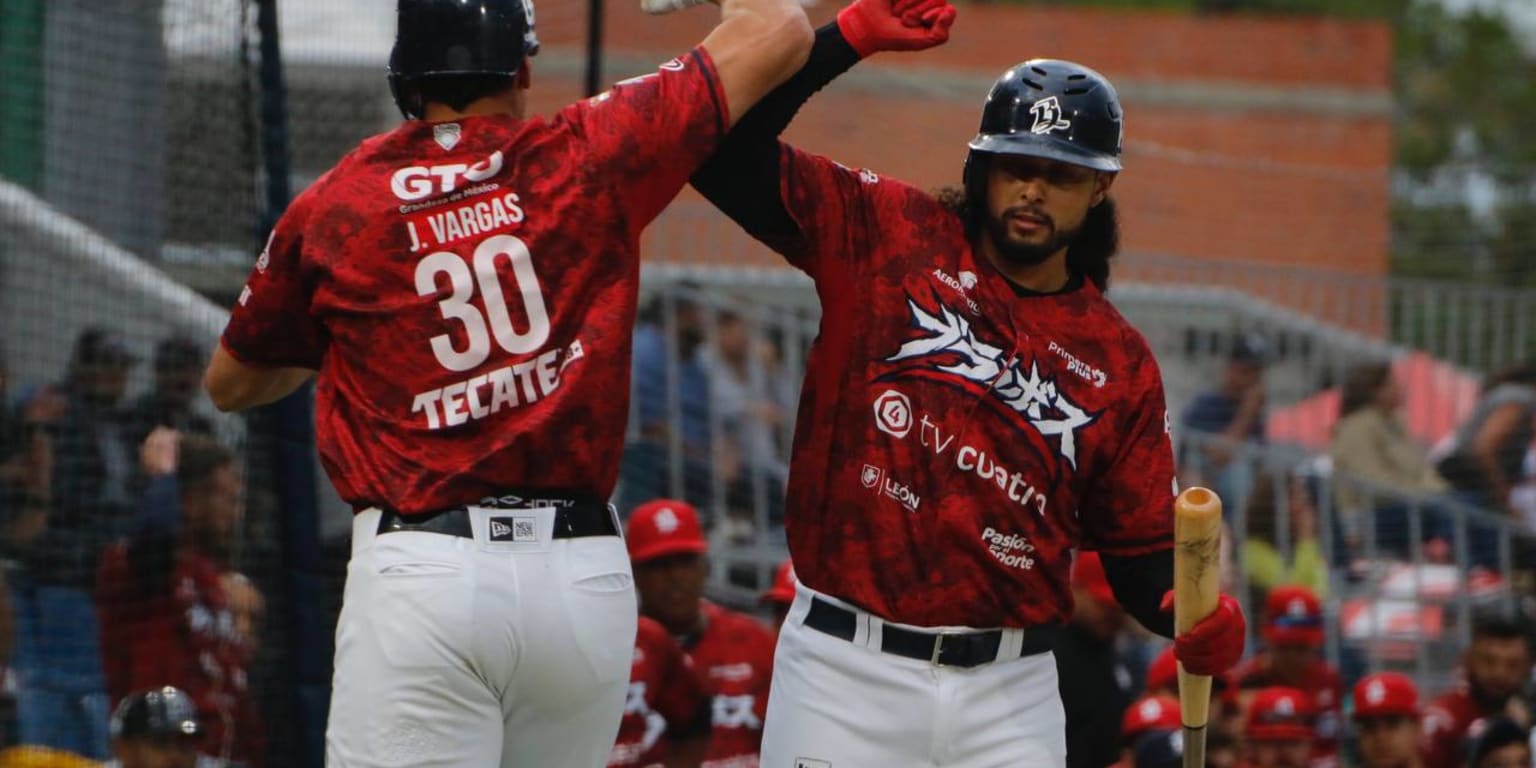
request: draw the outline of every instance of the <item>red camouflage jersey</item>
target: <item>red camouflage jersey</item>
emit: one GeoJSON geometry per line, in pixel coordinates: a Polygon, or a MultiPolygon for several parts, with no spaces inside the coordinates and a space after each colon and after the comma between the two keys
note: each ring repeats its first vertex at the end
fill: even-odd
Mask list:
{"type": "Polygon", "coordinates": [[[705,630],[692,647],[686,649],[695,667],[705,679],[712,698],[712,740],[701,768],[757,768],[771,677],[773,656],[776,639],[767,627],[752,617],[704,602],[705,630]]]}
{"type": "Polygon", "coordinates": [[[971,250],[960,219],[925,192],[785,146],[781,164],[783,202],[803,234],[803,242],[780,246],[791,262],[814,278],[823,310],[819,337],[812,348],[798,416],[786,510],[791,554],[801,581],[890,620],[920,626],[1017,627],[1064,621],[1073,611],[1069,572],[1074,547],[1131,556],[1172,547],[1174,472],[1167,411],[1159,369],[1145,340],[1091,284],[1063,294],[1020,297],[991,263],[971,250]]]}
{"type": "Polygon", "coordinates": [[[624,766],[648,766],[660,762],[665,750],[662,738],[670,725],[682,724],[692,719],[709,698],[706,683],[689,657],[661,624],[641,615],[638,624],[631,676],[618,735],[607,762],[609,768],[624,766]]]}
{"type": "Polygon", "coordinates": [[[1466,736],[1475,722],[1481,719],[1506,713],[1503,708],[1486,709],[1473,696],[1463,680],[1456,689],[1433,700],[1425,709],[1422,716],[1422,723],[1425,742],[1425,768],[1457,768],[1464,763],[1463,755],[1466,736]]]}
{"type": "Polygon", "coordinates": [[[205,735],[201,749],[209,755],[226,755],[257,768],[264,764],[265,736],[248,687],[247,663],[253,652],[238,637],[216,563],[201,555],[180,555],[168,582],[169,592],[148,595],[135,587],[144,577],[131,566],[126,545],[119,543],[104,549],[98,569],[96,598],[101,628],[102,659],[110,697],[115,703],[135,691],[171,685],[183,690],[195,703],[205,735]]]}
{"type": "Polygon", "coordinates": [[[1275,686],[1286,686],[1305,692],[1312,691],[1315,721],[1312,764],[1315,768],[1336,765],[1343,723],[1341,709],[1344,692],[1342,677],[1336,669],[1321,659],[1311,660],[1301,680],[1280,680],[1271,672],[1268,651],[1261,651],[1232,670],[1231,675],[1242,691],[1252,691],[1275,686]]]}
{"type": "Polygon", "coordinates": [[[317,368],[316,425],[320,455],[341,497],[356,506],[384,505],[409,514],[466,503],[508,488],[560,489],[609,496],[616,481],[628,408],[632,324],[636,316],[640,232],[668,204],[723,135],[727,107],[712,63],[701,48],[649,75],[622,82],[606,93],[567,107],[551,119],[479,115],[445,123],[412,122],[368,140],[297,198],[277,225],[240,298],[221,340],[230,354],[247,365],[317,368]]]}

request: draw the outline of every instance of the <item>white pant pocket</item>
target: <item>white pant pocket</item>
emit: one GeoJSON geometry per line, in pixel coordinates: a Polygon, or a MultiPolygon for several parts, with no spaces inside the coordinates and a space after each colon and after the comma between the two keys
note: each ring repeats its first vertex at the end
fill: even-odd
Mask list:
{"type": "Polygon", "coordinates": [[[627,681],[633,656],[638,608],[627,551],[619,537],[591,537],[571,540],[567,552],[566,567],[569,586],[565,603],[574,636],[598,683],[627,681]]]}

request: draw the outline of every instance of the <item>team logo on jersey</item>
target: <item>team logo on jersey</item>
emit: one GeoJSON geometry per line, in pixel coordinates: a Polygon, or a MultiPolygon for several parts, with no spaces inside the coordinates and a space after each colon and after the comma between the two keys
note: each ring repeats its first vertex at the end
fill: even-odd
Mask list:
{"type": "Polygon", "coordinates": [[[1032,134],[1045,134],[1061,130],[1070,130],[1072,126],[1071,122],[1066,117],[1056,96],[1050,96],[1033,102],[1029,110],[1034,119],[1031,129],[1032,134]]]}
{"type": "Polygon", "coordinates": [[[958,273],[959,280],[964,290],[970,290],[975,288],[978,283],[978,278],[974,272],[967,270],[963,270],[958,273]]]}
{"type": "Polygon", "coordinates": [[[446,123],[433,126],[434,141],[444,150],[450,150],[459,143],[461,136],[461,126],[457,123],[446,123]]]}
{"type": "Polygon", "coordinates": [[[910,401],[906,395],[895,390],[887,390],[875,399],[874,406],[877,429],[898,438],[905,438],[912,426],[912,414],[910,401]]]}
{"type": "Polygon", "coordinates": [[[1073,469],[1077,469],[1076,432],[1096,422],[1100,414],[1088,412],[1074,403],[1059,389],[1055,378],[1040,373],[1038,361],[1009,357],[1004,348],[987,344],[976,337],[969,321],[942,303],[931,313],[909,297],[908,305],[912,315],[912,325],[921,334],[905,342],[885,362],[919,364],[919,369],[906,368],[892,375],[909,376],[944,380],[996,398],[1010,413],[1042,436],[1056,439],[1056,452],[1073,469]]]}
{"type": "Polygon", "coordinates": [[[878,467],[869,464],[865,464],[861,474],[861,482],[865,488],[873,488],[877,487],[883,475],[883,471],[878,467]]]}

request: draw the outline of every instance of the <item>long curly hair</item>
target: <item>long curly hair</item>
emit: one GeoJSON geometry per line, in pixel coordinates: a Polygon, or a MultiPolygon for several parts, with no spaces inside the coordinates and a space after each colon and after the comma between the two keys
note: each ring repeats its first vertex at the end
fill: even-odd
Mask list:
{"type": "MultiPolygon", "coordinates": [[[[1094,284],[1102,292],[1107,292],[1112,262],[1118,252],[1119,242],[1118,216],[1114,198],[1106,196],[1101,203],[1089,209],[1077,238],[1069,247],[1066,258],[1068,269],[1094,284]]],[[[985,203],[981,202],[979,189],[974,201],[965,188],[953,186],[939,189],[933,193],[936,199],[964,222],[967,236],[973,243],[982,235],[987,214],[985,203]]]]}

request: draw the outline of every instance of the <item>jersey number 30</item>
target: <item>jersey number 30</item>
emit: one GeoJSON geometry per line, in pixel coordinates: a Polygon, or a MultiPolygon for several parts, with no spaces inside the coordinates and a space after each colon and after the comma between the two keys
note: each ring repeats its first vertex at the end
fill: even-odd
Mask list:
{"type": "Polygon", "coordinates": [[[420,296],[430,296],[438,293],[438,276],[446,273],[452,288],[452,294],[438,303],[444,318],[458,321],[463,325],[469,345],[463,350],[455,349],[450,334],[439,334],[429,340],[438,362],[448,370],[459,372],[470,370],[484,363],[491,354],[491,335],[507,354],[524,354],[537,351],[547,342],[550,332],[549,317],[528,247],[522,240],[510,235],[495,235],[481,242],[472,256],[473,270],[459,254],[446,251],[433,252],[419,262],[415,272],[415,284],[420,296]],[[513,326],[497,269],[502,258],[510,263],[512,276],[521,295],[528,322],[527,330],[519,333],[513,326]],[[478,287],[485,307],[484,314],[471,302],[478,287]]]}

